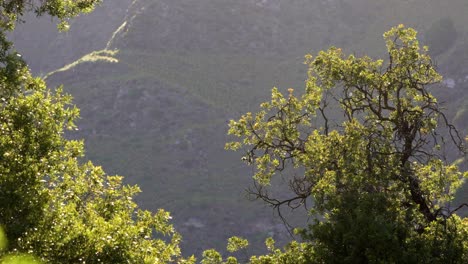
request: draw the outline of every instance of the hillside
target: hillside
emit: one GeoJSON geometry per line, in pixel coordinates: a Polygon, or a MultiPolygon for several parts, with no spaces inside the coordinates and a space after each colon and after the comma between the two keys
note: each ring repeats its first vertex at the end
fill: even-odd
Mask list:
{"type": "MultiPolygon", "coordinates": [[[[468,2],[464,0],[439,1],[435,0],[357,1],[337,0],[310,1],[262,0],[231,1],[227,0],[145,0],[125,1],[108,1],[94,14],[78,19],[66,37],[50,33],[51,42],[40,35],[30,35],[41,25],[27,26],[14,36],[19,48],[35,72],[44,74],[55,69],[46,79],[50,85],[64,84],[65,90],[74,96],[76,105],[81,109],[80,132],[69,136],[85,139],[88,158],[101,165],[109,172],[126,176],[127,183],[138,183],[143,191],[138,200],[147,209],[165,208],[173,213],[175,225],[184,238],[185,254],[199,253],[210,246],[221,249],[230,235],[244,236],[256,242],[254,252],[263,247],[261,241],[266,237],[285,238],[287,234],[278,218],[273,218],[274,212],[260,203],[248,203],[243,192],[251,183],[251,169],[240,161],[241,153],[230,153],[223,150],[228,120],[248,111],[256,111],[259,102],[266,100],[272,87],[302,89],[306,68],[302,63],[304,54],[326,48],[333,44],[353,53],[379,56],[385,47],[381,36],[389,27],[402,23],[417,28],[423,43],[431,46],[439,68],[446,76],[445,85],[434,90],[445,104],[454,122],[468,133],[468,53],[465,48],[468,43],[467,20],[468,2]],[[41,53],[29,44],[36,37],[41,53]]],[[[468,200],[468,188],[464,189],[459,199],[468,200]]],[[[45,24],[46,32],[53,32],[51,24],[45,24]]],[[[293,222],[304,218],[300,216],[290,216],[293,222]]]]}
{"type": "Polygon", "coordinates": [[[25,23],[19,23],[16,30],[10,35],[15,44],[15,48],[26,58],[29,65],[35,73],[43,75],[64,65],[76,60],[90,52],[105,48],[107,43],[115,30],[120,24],[125,17],[127,9],[132,0],[114,0],[112,1],[105,1],[92,12],[88,14],[83,14],[69,22],[71,28],[66,32],[58,32],[56,25],[57,21],[48,16],[44,16],[38,17],[34,14],[27,14],[22,18],[25,23]]]}

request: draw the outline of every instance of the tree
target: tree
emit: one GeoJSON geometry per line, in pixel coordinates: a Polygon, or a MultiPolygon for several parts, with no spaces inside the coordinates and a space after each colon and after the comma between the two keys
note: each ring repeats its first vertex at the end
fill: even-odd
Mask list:
{"type": "Polygon", "coordinates": [[[310,54],[305,57],[309,69],[305,92],[301,97],[294,96],[294,90],[290,88],[286,96],[274,87],[271,101],[261,104],[261,110],[257,114],[247,113],[238,120],[230,122],[229,134],[236,136],[241,140],[227,143],[225,148],[237,150],[242,148],[247,152],[243,160],[255,166],[254,183],[251,194],[279,210],[283,206],[298,208],[303,206],[318,216],[302,234],[309,247],[310,262],[325,263],[468,263],[468,219],[456,215],[457,210],[468,204],[454,205],[451,202],[456,191],[468,174],[459,171],[458,165],[466,160],[464,140],[442,111],[440,105],[430,92],[441,79],[427,53],[429,48],[420,49],[415,30],[399,25],[384,34],[389,60],[373,60],[368,57],[344,56],[342,50],[334,47],[319,53],[314,59],[310,54]],[[289,175],[289,189],[292,194],[288,199],[272,195],[269,187],[277,174],[289,175]],[[453,156],[458,153],[461,158],[451,163],[447,156],[447,152],[453,156]]]}
{"type": "MultiPolygon", "coordinates": [[[[39,261],[33,256],[29,254],[15,254],[7,255],[3,255],[0,259],[0,263],[5,264],[3,263],[14,264],[37,264],[42,263],[39,261]]],[[[8,243],[6,236],[2,228],[0,226],[0,252],[4,250],[7,247],[8,243]]]]}
{"type": "Polygon", "coordinates": [[[67,29],[66,21],[82,12],[91,11],[100,0],[80,0],[72,1],[62,0],[44,1],[26,0],[0,1],[0,6],[0,189],[0,226],[4,228],[8,246],[3,245],[0,256],[7,254],[11,257],[25,252],[33,254],[46,263],[163,263],[171,261],[189,262],[194,260],[181,260],[179,245],[180,237],[169,223],[170,215],[163,210],[153,213],[139,209],[132,199],[139,191],[138,186],[127,186],[122,183],[122,177],[106,175],[103,170],[89,162],[83,164],[83,142],[65,139],[64,131],[77,129],[74,123],[80,112],[71,103],[71,97],[63,93],[62,88],[48,89],[42,79],[33,77],[20,55],[14,51],[13,44],[7,38],[7,31],[12,31],[24,12],[35,12],[39,15],[46,14],[59,19],[59,28],[67,29]]]}

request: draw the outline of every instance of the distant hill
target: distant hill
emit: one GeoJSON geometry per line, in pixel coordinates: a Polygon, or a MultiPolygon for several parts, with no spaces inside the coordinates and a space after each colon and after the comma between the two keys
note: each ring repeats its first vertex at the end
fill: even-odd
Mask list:
{"type": "MultiPolygon", "coordinates": [[[[434,90],[448,109],[451,118],[466,134],[468,130],[468,33],[468,2],[464,0],[441,1],[437,0],[325,0],[321,1],[299,0],[144,0],[124,1],[107,1],[93,14],[78,19],[67,35],[53,33],[51,24],[24,25],[13,38],[35,72],[44,74],[57,69],[46,78],[50,85],[64,84],[65,90],[71,93],[81,111],[80,132],[70,136],[85,138],[88,157],[109,172],[125,175],[128,183],[138,183],[144,192],[138,197],[144,208],[155,209],[161,207],[173,212],[176,228],[183,234],[185,254],[199,253],[209,247],[223,248],[227,237],[234,235],[244,236],[255,242],[254,253],[262,246],[261,241],[268,236],[285,239],[287,235],[279,219],[273,217],[273,211],[259,203],[248,203],[242,191],[251,183],[251,170],[240,161],[241,153],[230,153],[223,150],[228,120],[248,111],[257,111],[259,102],[268,100],[271,87],[302,89],[306,74],[302,56],[309,52],[316,52],[333,44],[351,53],[379,55],[386,49],[381,35],[392,26],[402,23],[417,28],[422,43],[435,47],[432,51],[439,68],[446,77],[443,86],[434,90]]],[[[468,200],[468,188],[459,194],[459,199],[468,200]]],[[[291,216],[291,221],[302,222],[303,216],[291,216]]]]}
{"type": "Polygon", "coordinates": [[[128,8],[132,0],[106,0],[91,13],[81,15],[70,22],[70,30],[66,32],[58,32],[55,21],[50,16],[45,16],[37,18],[34,14],[27,14],[23,19],[26,23],[19,23],[17,28],[11,36],[15,44],[16,49],[27,59],[29,65],[36,74],[45,74],[62,66],[76,60],[90,52],[97,50],[104,49],[116,28],[120,25],[125,17],[128,8]]]}

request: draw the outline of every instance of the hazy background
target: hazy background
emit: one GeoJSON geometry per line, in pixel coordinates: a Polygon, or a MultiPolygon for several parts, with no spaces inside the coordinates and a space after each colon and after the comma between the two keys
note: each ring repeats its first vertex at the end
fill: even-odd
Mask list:
{"type": "MultiPolygon", "coordinates": [[[[343,48],[347,53],[368,54],[375,58],[384,54],[385,50],[382,34],[393,26],[403,23],[418,30],[421,43],[430,46],[430,52],[444,77],[444,83],[433,91],[446,108],[452,121],[466,134],[468,130],[468,18],[468,1],[464,0],[159,0],[104,0],[103,4],[92,13],[72,21],[70,32],[57,33],[54,23],[47,16],[19,26],[12,36],[16,46],[36,75],[46,76],[51,87],[63,84],[65,90],[74,96],[76,105],[81,109],[80,131],[70,136],[85,139],[87,157],[111,174],[125,175],[127,184],[139,184],[143,192],[138,197],[139,204],[148,209],[164,208],[172,213],[176,229],[182,234],[184,255],[199,254],[204,249],[212,247],[222,250],[228,237],[235,235],[243,236],[254,242],[250,254],[264,248],[263,241],[268,235],[283,241],[289,238],[284,227],[272,209],[259,202],[247,202],[244,191],[251,183],[251,169],[240,161],[242,154],[224,151],[228,119],[238,118],[242,113],[257,110],[259,103],[268,99],[273,85],[283,90],[292,87],[302,92],[307,68],[302,64],[305,53],[315,53],[332,45],[343,48]]],[[[305,225],[307,217],[301,212],[287,217],[295,225],[305,225]]],[[[467,184],[457,199],[468,201],[467,184]]]]}

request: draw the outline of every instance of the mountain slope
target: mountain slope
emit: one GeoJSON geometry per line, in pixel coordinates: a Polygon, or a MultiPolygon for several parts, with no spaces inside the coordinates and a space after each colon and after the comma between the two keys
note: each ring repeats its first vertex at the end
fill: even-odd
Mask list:
{"type": "Polygon", "coordinates": [[[77,59],[88,53],[105,48],[114,31],[120,24],[125,17],[128,8],[132,0],[114,0],[112,1],[105,1],[100,5],[91,13],[81,15],[69,22],[71,27],[68,32],[58,32],[56,25],[58,23],[48,16],[37,17],[33,14],[26,14],[23,19],[26,23],[19,23],[16,30],[11,34],[15,47],[26,59],[33,72],[39,74],[45,74],[77,59]]]}
{"type": "MultiPolygon", "coordinates": [[[[374,56],[381,54],[385,47],[381,35],[392,26],[402,23],[415,27],[421,32],[421,39],[442,47],[436,55],[440,70],[447,76],[446,86],[435,90],[441,101],[445,101],[451,115],[459,126],[468,129],[468,74],[466,46],[468,42],[465,15],[468,11],[468,4],[465,0],[438,1],[434,0],[358,1],[336,0],[319,1],[253,0],[238,1],[220,0],[135,0],[130,5],[123,21],[115,24],[115,32],[108,32],[108,41],[100,41],[99,49],[106,47],[108,51],[94,53],[48,76],[47,80],[50,85],[65,84],[65,90],[71,93],[82,112],[80,132],[70,136],[85,138],[88,157],[110,172],[125,175],[128,183],[138,183],[144,191],[138,200],[148,209],[163,207],[173,213],[176,227],[184,237],[185,254],[200,253],[202,249],[213,247],[220,249],[229,235],[243,235],[256,242],[255,251],[266,236],[272,235],[278,238],[287,238],[279,218],[272,218],[272,209],[263,207],[258,203],[247,203],[242,191],[250,184],[251,170],[239,161],[243,153],[230,153],[223,150],[228,120],[248,111],[256,111],[259,102],[267,100],[272,87],[302,89],[306,74],[302,59],[304,54],[310,51],[315,52],[332,44],[358,54],[368,53],[374,56]],[[439,42],[448,27],[453,27],[449,42],[439,42]]],[[[459,195],[465,200],[468,189],[459,195]]],[[[85,33],[75,32],[82,38],[85,33]]],[[[305,218],[297,215],[296,220],[305,218]]]]}

